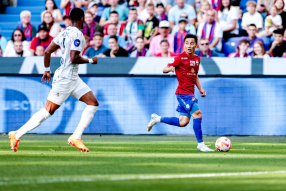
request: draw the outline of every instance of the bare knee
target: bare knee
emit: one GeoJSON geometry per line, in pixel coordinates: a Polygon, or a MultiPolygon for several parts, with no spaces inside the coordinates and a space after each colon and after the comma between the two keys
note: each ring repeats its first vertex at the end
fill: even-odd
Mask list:
{"type": "Polygon", "coordinates": [[[61,106],[59,105],[58,105],[48,100],[47,101],[47,102],[45,106],[45,108],[52,116],[56,110],[61,106]]]}
{"type": "Polygon", "coordinates": [[[182,127],[184,127],[188,125],[190,119],[188,117],[184,116],[180,116],[179,120],[181,128],[182,127]]]}
{"type": "Polygon", "coordinates": [[[199,110],[198,110],[192,114],[192,116],[194,119],[201,118],[202,118],[202,112],[199,110]]]}
{"type": "Polygon", "coordinates": [[[87,105],[98,106],[99,106],[99,103],[97,99],[95,98],[94,100],[90,100],[86,102],[87,105]]]}

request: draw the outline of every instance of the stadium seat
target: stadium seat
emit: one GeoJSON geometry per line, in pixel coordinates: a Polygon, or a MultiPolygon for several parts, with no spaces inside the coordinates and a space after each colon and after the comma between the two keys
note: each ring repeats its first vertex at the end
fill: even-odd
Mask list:
{"type": "Polygon", "coordinates": [[[227,56],[231,53],[236,52],[235,46],[235,42],[227,42],[223,44],[223,49],[225,56],[227,56]]]}
{"type": "Polygon", "coordinates": [[[266,37],[262,37],[263,43],[264,41],[264,46],[266,51],[269,50],[271,43],[271,42],[270,38],[265,36],[266,37]]]}

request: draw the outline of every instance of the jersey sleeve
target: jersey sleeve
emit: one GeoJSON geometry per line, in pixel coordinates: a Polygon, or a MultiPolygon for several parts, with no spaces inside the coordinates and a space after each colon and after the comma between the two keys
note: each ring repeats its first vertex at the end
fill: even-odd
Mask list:
{"type": "Polygon", "coordinates": [[[72,34],[70,44],[71,42],[70,46],[70,50],[80,51],[80,53],[83,49],[85,40],[83,34],[79,32],[74,32],[76,33],[72,34]]]}
{"type": "Polygon", "coordinates": [[[58,34],[53,40],[53,42],[59,46],[60,46],[60,37],[62,33],[62,32],[58,34]]]}
{"type": "Polygon", "coordinates": [[[180,62],[180,58],[181,57],[177,56],[173,58],[171,58],[171,60],[168,64],[169,68],[171,66],[178,66],[180,62]]]}
{"type": "Polygon", "coordinates": [[[200,57],[198,57],[198,64],[197,73],[199,73],[200,63],[201,65],[200,57]]]}

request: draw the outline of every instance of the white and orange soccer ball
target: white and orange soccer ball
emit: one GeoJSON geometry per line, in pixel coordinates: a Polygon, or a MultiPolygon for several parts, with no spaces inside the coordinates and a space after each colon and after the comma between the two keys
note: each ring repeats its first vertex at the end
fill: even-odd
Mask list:
{"type": "Polygon", "coordinates": [[[215,145],[216,150],[220,152],[228,152],[231,148],[231,141],[226,137],[221,137],[217,139],[215,145]]]}

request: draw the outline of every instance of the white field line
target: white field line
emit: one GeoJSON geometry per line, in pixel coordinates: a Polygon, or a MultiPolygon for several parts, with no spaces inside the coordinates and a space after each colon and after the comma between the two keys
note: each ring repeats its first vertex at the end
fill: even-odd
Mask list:
{"type": "Polygon", "coordinates": [[[76,182],[83,182],[106,181],[113,181],[132,180],[161,179],[171,179],[194,178],[202,178],[211,177],[234,176],[255,175],[278,174],[286,174],[286,170],[282,170],[280,171],[270,171],[250,172],[246,172],[224,173],[214,173],[192,174],[184,174],[158,175],[95,175],[80,177],[72,177],[44,178],[40,178],[21,180],[14,180],[7,178],[0,180],[0,186],[10,185],[14,185],[37,184],[46,184],[53,183],[76,182]]]}

